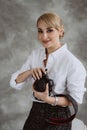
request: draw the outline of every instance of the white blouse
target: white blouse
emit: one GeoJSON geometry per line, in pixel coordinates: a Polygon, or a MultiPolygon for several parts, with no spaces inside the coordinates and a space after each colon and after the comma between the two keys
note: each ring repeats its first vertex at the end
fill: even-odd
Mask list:
{"type": "MultiPolygon", "coordinates": [[[[68,50],[67,45],[68,44],[64,44],[63,46],[54,52],[49,55],[46,67],[48,71],[48,74],[49,78],[53,79],[55,84],[53,88],[52,95],[55,93],[56,94],[62,94],[66,93],[71,95],[78,103],[82,103],[83,99],[84,92],[86,91],[85,84],[86,75],[86,71],[82,63],[68,50]]],[[[32,81],[32,83],[34,82],[33,78],[31,76],[25,81],[21,83],[16,84],[15,80],[19,74],[27,70],[30,70],[32,68],[41,67],[39,68],[44,67],[43,60],[46,58],[45,51],[44,47],[40,47],[42,48],[36,49],[34,50],[28,58],[26,62],[21,68],[21,69],[16,72],[11,76],[10,85],[13,88],[18,89],[22,89],[22,87],[24,87],[26,82],[28,82],[32,81]]],[[[37,100],[33,98],[33,100],[37,100]]]]}

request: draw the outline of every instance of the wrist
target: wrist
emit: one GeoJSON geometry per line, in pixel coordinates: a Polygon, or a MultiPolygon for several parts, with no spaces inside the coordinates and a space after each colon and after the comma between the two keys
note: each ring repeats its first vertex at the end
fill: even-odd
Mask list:
{"type": "Polygon", "coordinates": [[[54,103],[50,105],[54,106],[58,105],[58,103],[59,97],[54,97],[55,99],[54,103]]]}
{"type": "Polygon", "coordinates": [[[28,70],[28,75],[32,77],[33,77],[33,69],[29,69],[31,70],[28,70]]]}
{"type": "Polygon", "coordinates": [[[59,105],[58,104],[58,97],[53,97],[49,96],[46,101],[47,103],[52,105],[53,106],[59,105]]]}

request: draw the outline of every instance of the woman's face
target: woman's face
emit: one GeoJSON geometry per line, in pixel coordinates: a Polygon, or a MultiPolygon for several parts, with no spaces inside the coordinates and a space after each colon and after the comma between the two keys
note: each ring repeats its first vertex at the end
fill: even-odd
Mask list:
{"type": "Polygon", "coordinates": [[[47,48],[49,52],[52,51],[56,50],[59,46],[60,48],[60,43],[59,39],[60,31],[53,27],[49,27],[46,23],[41,21],[41,22],[38,23],[38,38],[39,40],[45,48],[47,48]]]}

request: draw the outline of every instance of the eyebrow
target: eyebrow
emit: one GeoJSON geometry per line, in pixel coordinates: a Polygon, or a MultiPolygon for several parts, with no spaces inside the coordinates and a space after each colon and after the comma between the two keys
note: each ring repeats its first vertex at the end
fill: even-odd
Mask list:
{"type": "MultiPolygon", "coordinates": [[[[47,29],[52,29],[54,27],[49,27],[45,29],[49,30],[47,29]]],[[[38,30],[43,30],[40,28],[38,28],[38,30]]]]}
{"type": "Polygon", "coordinates": [[[49,27],[46,29],[52,29],[54,27],[49,27]]]}

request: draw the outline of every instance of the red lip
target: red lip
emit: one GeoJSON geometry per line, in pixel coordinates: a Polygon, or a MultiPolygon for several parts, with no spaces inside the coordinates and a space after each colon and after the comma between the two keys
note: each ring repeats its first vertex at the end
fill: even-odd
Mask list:
{"type": "Polygon", "coordinates": [[[46,43],[50,42],[50,40],[48,41],[43,41],[41,42],[46,43]]]}

